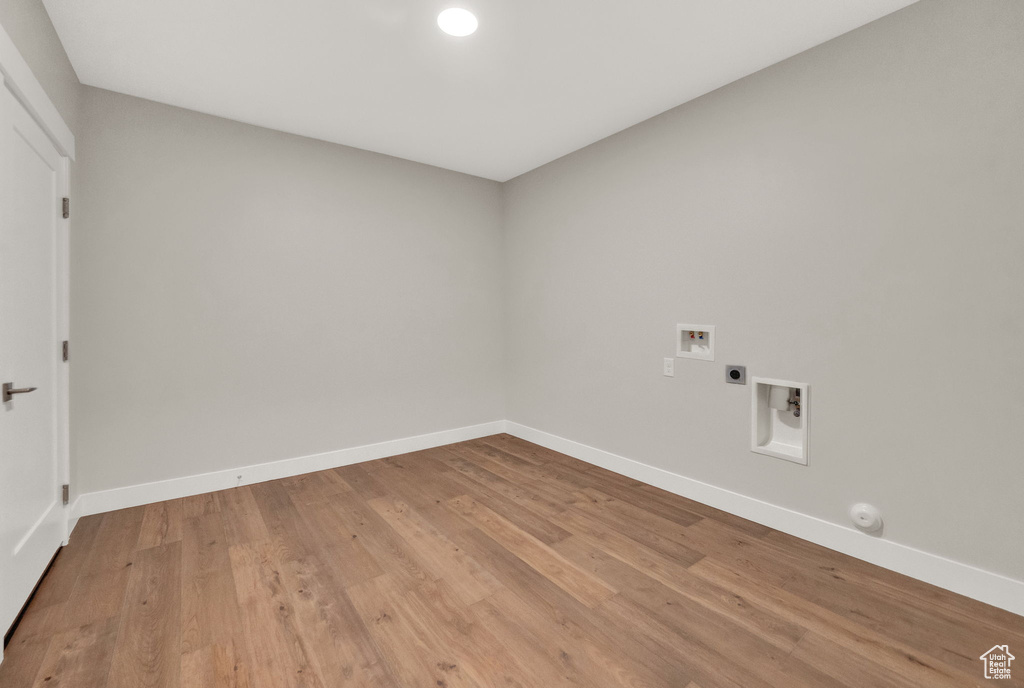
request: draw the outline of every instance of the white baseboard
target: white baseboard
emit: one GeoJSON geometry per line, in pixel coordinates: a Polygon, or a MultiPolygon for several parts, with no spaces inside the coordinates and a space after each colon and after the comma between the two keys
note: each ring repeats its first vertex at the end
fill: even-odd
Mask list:
{"type": "Polygon", "coordinates": [[[506,421],[493,421],[487,423],[300,457],[106,490],[81,494],[71,508],[68,533],[72,531],[79,518],[89,515],[246,485],[412,452],[504,432],[506,421]]]}
{"type": "Polygon", "coordinates": [[[504,431],[520,438],[657,487],[854,557],[1024,616],[1024,581],[1016,580],[894,542],[866,535],[852,528],[820,519],[689,478],[545,432],[509,421],[504,431]]]}
{"type": "Polygon", "coordinates": [[[520,438],[840,552],[1024,616],[1024,582],[890,541],[866,535],[852,528],[827,521],[721,488],[510,421],[494,421],[488,423],[290,459],[83,494],[78,497],[71,508],[68,533],[83,516],[297,475],[386,457],[505,432],[520,438]]]}

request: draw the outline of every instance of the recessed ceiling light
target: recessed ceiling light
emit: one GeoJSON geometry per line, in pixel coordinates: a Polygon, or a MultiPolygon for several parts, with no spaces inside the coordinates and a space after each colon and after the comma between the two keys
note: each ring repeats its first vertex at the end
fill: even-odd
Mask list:
{"type": "Polygon", "coordinates": [[[443,11],[438,15],[437,22],[439,27],[447,34],[458,37],[462,37],[467,36],[475,32],[478,26],[478,22],[474,14],[465,9],[457,8],[450,8],[443,11]]]}

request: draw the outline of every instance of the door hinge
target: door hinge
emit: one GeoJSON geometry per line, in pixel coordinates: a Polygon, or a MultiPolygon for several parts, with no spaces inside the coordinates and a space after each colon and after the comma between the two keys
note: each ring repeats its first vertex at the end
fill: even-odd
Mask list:
{"type": "Polygon", "coordinates": [[[64,219],[68,219],[70,215],[70,200],[67,196],[62,199],[62,216],[64,219]]]}
{"type": "Polygon", "coordinates": [[[69,341],[65,339],[62,343],[62,359],[65,363],[69,360],[69,341]]]}
{"type": "Polygon", "coordinates": [[[69,505],[69,485],[65,483],[62,487],[62,499],[63,505],[69,505]]]}

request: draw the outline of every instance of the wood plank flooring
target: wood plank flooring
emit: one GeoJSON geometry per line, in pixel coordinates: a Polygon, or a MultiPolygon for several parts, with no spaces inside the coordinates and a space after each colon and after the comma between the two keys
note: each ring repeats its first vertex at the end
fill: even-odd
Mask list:
{"type": "MultiPolygon", "coordinates": [[[[1024,654],[1024,618],[896,574],[511,437],[497,436],[327,471],[83,518],[40,587],[0,664],[0,688],[190,687],[281,688],[645,687],[649,688],[940,687],[985,685],[979,655],[997,643],[1024,654]]],[[[1017,679],[1000,685],[1024,685],[1023,658],[1017,679]]]]}

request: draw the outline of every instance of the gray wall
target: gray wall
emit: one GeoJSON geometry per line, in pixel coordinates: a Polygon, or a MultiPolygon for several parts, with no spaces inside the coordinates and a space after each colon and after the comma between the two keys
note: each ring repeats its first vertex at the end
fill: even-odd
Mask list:
{"type": "Polygon", "coordinates": [[[505,200],[509,419],[778,505],[846,525],[848,505],[863,499],[883,509],[887,538],[1021,579],[1024,465],[1019,434],[1024,425],[1024,301],[1021,287],[1024,237],[1024,1],[927,0],[506,183],[505,200]],[[749,452],[749,388],[724,384],[725,363],[746,364],[749,374],[808,382],[811,386],[810,466],[804,467],[749,452]],[[673,355],[676,322],[716,324],[719,337],[716,363],[677,359],[675,378],[661,376],[661,358],[673,355]]]}
{"type": "Polygon", "coordinates": [[[503,419],[500,319],[500,186],[496,183],[372,153],[275,132],[86,87],[79,151],[80,183],[72,249],[72,445],[81,493],[293,457],[503,419]]]}

